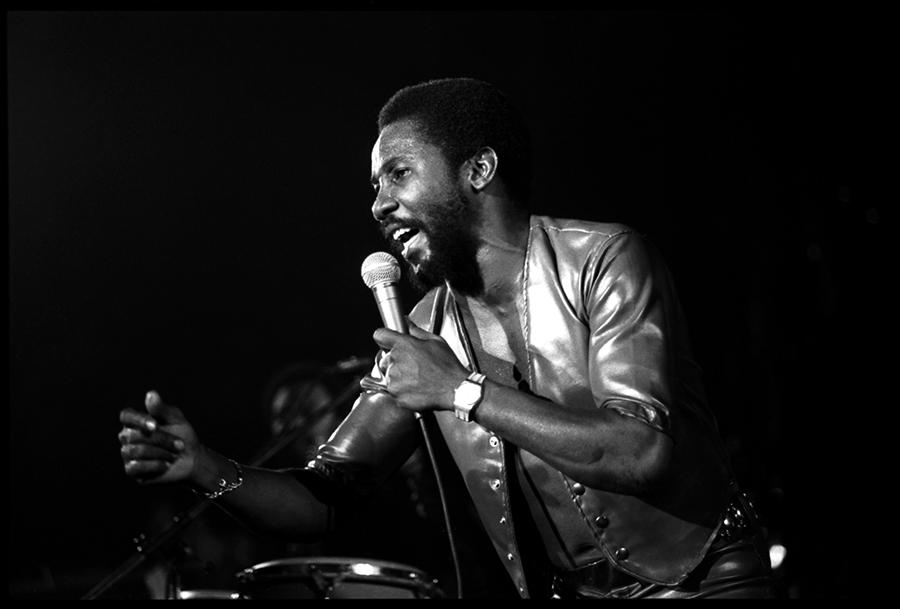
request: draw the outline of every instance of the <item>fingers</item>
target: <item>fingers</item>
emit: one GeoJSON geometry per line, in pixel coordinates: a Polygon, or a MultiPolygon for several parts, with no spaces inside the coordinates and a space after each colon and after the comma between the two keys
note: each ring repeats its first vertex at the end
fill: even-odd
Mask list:
{"type": "Polygon", "coordinates": [[[371,376],[367,375],[360,380],[360,387],[363,392],[383,392],[387,391],[387,385],[385,379],[376,379],[371,376]]]}
{"type": "Polygon", "coordinates": [[[379,328],[373,333],[373,338],[377,345],[386,351],[390,351],[399,341],[403,340],[405,335],[386,328],[379,328]]]}
{"type": "Polygon", "coordinates": [[[118,434],[118,439],[123,446],[128,445],[149,446],[158,447],[171,452],[178,452],[184,449],[184,442],[180,439],[168,433],[160,431],[154,432],[150,432],[132,427],[125,426],[118,434]]]}
{"type": "Polygon", "coordinates": [[[156,430],[158,425],[154,419],[149,414],[130,409],[125,409],[120,412],[120,421],[124,426],[145,431],[151,433],[156,430]]]}
{"type": "Polygon", "coordinates": [[[127,463],[131,461],[139,461],[156,460],[169,462],[173,462],[178,458],[178,454],[169,450],[156,446],[145,444],[136,444],[126,443],[121,446],[120,452],[123,460],[127,463]]]}
{"type": "Polygon", "coordinates": [[[120,445],[120,454],[126,474],[142,484],[165,481],[184,474],[185,465],[191,462],[193,449],[187,447],[193,440],[192,430],[179,409],[164,404],[158,392],[149,390],[145,396],[144,405],[147,411],[130,408],[122,409],[119,416],[122,427],[118,435],[120,445]]]}
{"type": "Polygon", "coordinates": [[[419,327],[415,323],[408,319],[407,321],[410,335],[414,337],[419,339],[428,340],[438,338],[435,334],[426,331],[419,327]]]}
{"type": "Polygon", "coordinates": [[[183,453],[179,451],[184,447],[181,441],[157,432],[149,436],[144,432],[131,428],[125,428],[120,434],[121,447],[120,452],[126,475],[140,482],[148,482],[152,479],[166,473],[176,463],[183,453]]]}
{"type": "Polygon", "coordinates": [[[184,422],[185,418],[181,410],[176,407],[163,403],[160,394],[154,390],[149,390],[145,396],[145,406],[147,410],[155,419],[162,423],[169,423],[184,422]]]}
{"type": "Polygon", "coordinates": [[[383,350],[379,351],[376,357],[376,365],[382,376],[386,374],[389,364],[389,352],[383,350]]]}
{"type": "Polygon", "coordinates": [[[441,337],[425,330],[419,327],[412,321],[408,321],[409,327],[409,334],[404,334],[385,328],[379,328],[373,333],[373,338],[378,346],[385,350],[389,351],[398,344],[411,337],[421,340],[442,340],[441,337]]]}
{"type": "Polygon", "coordinates": [[[152,432],[156,430],[159,424],[153,414],[163,419],[167,414],[171,415],[172,407],[168,407],[163,404],[158,392],[151,390],[145,396],[145,406],[148,410],[148,413],[142,412],[132,409],[125,409],[120,412],[120,421],[125,426],[143,430],[148,432],[152,432]]]}
{"type": "Polygon", "coordinates": [[[166,472],[169,467],[169,462],[162,460],[130,460],[125,462],[124,469],[126,474],[136,479],[140,480],[144,478],[153,478],[166,472]]]}
{"type": "Polygon", "coordinates": [[[162,403],[160,395],[155,390],[151,390],[146,393],[145,398],[145,405],[148,409],[152,406],[156,406],[162,403]]]}
{"type": "Polygon", "coordinates": [[[162,430],[149,431],[144,427],[127,426],[141,413],[124,411],[121,416],[126,426],[122,428],[118,436],[121,444],[120,453],[124,466],[125,474],[140,482],[150,482],[154,478],[166,473],[184,454],[185,443],[180,439],[162,430]]]}

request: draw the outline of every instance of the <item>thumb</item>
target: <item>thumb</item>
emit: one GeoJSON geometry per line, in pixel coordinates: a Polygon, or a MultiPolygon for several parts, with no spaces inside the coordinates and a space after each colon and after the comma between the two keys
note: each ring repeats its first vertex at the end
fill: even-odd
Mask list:
{"type": "Polygon", "coordinates": [[[185,419],[180,409],[176,407],[165,404],[162,400],[158,392],[154,390],[149,390],[145,397],[145,405],[149,414],[162,423],[168,423],[183,422],[185,419]]]}
{"type": "Polygon", "coordinates": [[[438,336],[434,334],[423,329],[413,322],[411,319],[407,318],[407,322],[409,334],[415,338],[425,340],[439,338],[438,336]]]}

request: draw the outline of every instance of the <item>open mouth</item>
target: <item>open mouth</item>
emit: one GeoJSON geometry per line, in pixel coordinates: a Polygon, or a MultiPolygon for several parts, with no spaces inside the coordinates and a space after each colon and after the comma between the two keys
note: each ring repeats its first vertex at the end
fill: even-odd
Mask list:
{"type": "Polygon", "coordinates": [[[411,250],[414,247],[418,247],[420,239],[424,234],[419,227],[412,225],[398,226],[389,230],[391,231],[386,233],[390,241],[399,249],[401,254],[405,259],[410,260],[411,250]]]}
{"type": "Polygon", "coordinates": [[[416,235],[419,231],[418,229],[410,227],[402,227],[392,231],[391,238],[402,245],[404,245],[416,235]]]}

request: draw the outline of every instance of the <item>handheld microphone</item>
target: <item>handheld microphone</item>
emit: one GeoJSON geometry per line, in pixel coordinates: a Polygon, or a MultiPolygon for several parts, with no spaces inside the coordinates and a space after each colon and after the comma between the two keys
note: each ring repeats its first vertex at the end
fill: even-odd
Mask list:
{"type": "Polygon", "coordinates": [[[408,327],[406,319],[401,310],[399,291],[397,285],[401,275],[401,270],[398,262],[393,256],[385,252],[376,252],[369,255],[364,261],[361,268],[361,274],[363,281],[373,292],[382,319],[385,327],[400,333],[408,334],[408,327]]]}
{"type": "MultiPolygon", "coordinates": [[[[373,292],[385,327],[400,333],[408,334],[408,325],[401,311],[397,283],[401,275],[399,264],[393,256],[384,252],[375,252],[367,257],[363,263],[361,271],[363,281],[373,292]]],[[[414,411],[415,418],[419,423],[424,442],[436,479],[438,491],[442,504],[445,526],[450,533],[448,538],[456,576],[458,597],[462,598],[462,580],[458,557],[447,506],[447,499],[440,472],[422,413],[414,411]]]]}
{"type": "MultiPolygon", "coordinates": [[[[373,292],[381,316],[386,328],[405,334],[409,334],[407,322],[401,311],[400,298],[397,284],[401,276],[400,266],[393,256],[385,252],[376,252],[369,255],[362,264],[361,273],[363,281],[373,292]]],[[[421,412],[413,412],[414,416],[421,423],[424,434],[424,425],[421,412]]]]}

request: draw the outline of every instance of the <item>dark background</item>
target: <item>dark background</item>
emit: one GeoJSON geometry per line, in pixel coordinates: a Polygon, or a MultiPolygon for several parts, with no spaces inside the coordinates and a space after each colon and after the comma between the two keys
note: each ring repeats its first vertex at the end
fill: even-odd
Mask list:
{"type": "Polygon", "coordinates": [[[139,404],[150,387],[187,411],[206,443],[239,460],[250,459],[264,440],[261,392],[275,371],[298,359],[329,363],[351,355],[373,355],[372,333],[380,318],[357,272],[367,253],[383,248],[370,214],[369,158],[379,106],[399,87],[429,78],[468,74],[498,83],[523,111],[535,135],[535,212],[631,223],[661,247],[676,278],[713,405],[739,477],[763,512],[772,541],[788,548],[779,576],[792,597],[846,596],[849,553],[835,547],[834,516],[850,517],[848,504],[830,492],[855,474],[847,458],[835,454],[833,438],[856,434],[859,423],[846,413],[869,386],[864,320],[877,317],[869,286],[877,284],[884,213],[860,176],[859,120],[867,87],[869,17],[833,12],[415,12],[377,11],[269,13],[7,12],[10,298],[10,593],[21,598],[78,598],[131,555],[135,534],[159,530],[147,524],[155,504],[172,499],[172,489],[138,486],[123,474],[118,452],[118,410],[139,404]]]}

